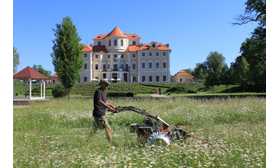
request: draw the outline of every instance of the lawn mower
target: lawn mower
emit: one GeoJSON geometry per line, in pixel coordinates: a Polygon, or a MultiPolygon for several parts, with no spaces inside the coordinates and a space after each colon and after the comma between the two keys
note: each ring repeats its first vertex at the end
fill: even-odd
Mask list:
{"type": "MultiPolygon", "coordinates": [[[[143,115],[147,117],[146,118],[144,118],[142,125],[141,123],[132,123],[130,126],[130,132],[135,132],[138,136],[137,135],[138,140],[142,143],[148,143],[149,146],[154,145],[152,144],[169,146],[171,143],[175,141],[188,144],[190,143],[186,141],[186,138],[191,137],[201,141],[210,145],[214,145],[213,144],[206,141],[195,136],[191,134],[187,131],[182,128],[182,126],[186,126],[192,129],[197,129],[181,122],[177,123],[175,126],[170,129],[170,125],[158,116],[153,115],[147,112],[145,111],[147,110],[142,110],[132,106],[124,106],[126,107],[118,106],[112,114],[119,113],[125,111],[133,111],[143,115]],[[157,122],[153,122],[152,120],[153,119],[157,122]]],[[[202,131],[204,130],[200,130],[198,131],[202,131]]]]}

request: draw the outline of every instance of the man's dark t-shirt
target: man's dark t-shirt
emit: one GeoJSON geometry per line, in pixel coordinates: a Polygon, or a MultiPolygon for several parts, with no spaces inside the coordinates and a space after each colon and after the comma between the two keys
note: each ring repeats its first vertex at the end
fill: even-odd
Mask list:
{"type": "Polygon", "coordinates": [[[106,102],[106,96],[104,91],[100,88],[96,90],[94,95],[93,102],[94,103],[93,116],[99,117],[100,116],[104,116],[106,111],[106,107],[101,106],[98,104],[98,100],[102,100],[105,104],[106,102]]]}

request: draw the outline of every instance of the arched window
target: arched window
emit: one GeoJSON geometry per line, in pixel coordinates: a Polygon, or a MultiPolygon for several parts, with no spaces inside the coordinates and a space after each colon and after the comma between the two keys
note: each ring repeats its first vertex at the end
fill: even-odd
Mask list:
{"type": "Polygon", "coordinates": [[[136,41],[133,41],[133,45],[136,45],[136,41]]]}
{"type": "Polygon", "coordinates": [[[114,46],[115,46],[119,45],[116,43],[118,43],[116,38],[114,41],[114,46]]]}
{"type": "Polygon", "coordinates": [[[121,46],[123,46],[123,40],[121,40],[121,46]]]}
{"type": "Polygon", "coordinates": [[[109,40],[109,46],[111,46],[111,40],[109,40]]]}
{"type": "Polygon", "coordinates": [[[101,42],[99,40],[98,45],[99,46],[101,46],[101,42]]]}

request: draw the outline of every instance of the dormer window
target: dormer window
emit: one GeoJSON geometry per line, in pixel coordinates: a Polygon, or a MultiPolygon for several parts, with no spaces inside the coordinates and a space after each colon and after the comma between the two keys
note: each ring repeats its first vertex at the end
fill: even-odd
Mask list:
{"type": "Polygon", "coordinates": [[[101,42],[99,40],[98,45],[99,46],[101,46],[101,42]]]}
{"type": "Polygon", "coordinates": [[[157,42],[151,42],[150,49],[158,49],[157,42]]]}
{"type": "Polygon", "coordinates": [[[133,45],[136,45],[136,41],[133,41],[133,45]]]}

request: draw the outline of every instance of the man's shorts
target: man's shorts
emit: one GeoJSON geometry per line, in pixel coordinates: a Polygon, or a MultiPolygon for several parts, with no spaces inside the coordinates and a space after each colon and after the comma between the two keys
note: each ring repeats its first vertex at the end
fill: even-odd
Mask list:
{"type": "Polygon", "coordinates": [[[110,125],[109,125],[107,120],[105,116],[100,116],[102,117],[94,117],[94,119],[93,126],[97,128],[99,130],[105,129],[106,127],[106,129],[110,127],[110,125]]]}

